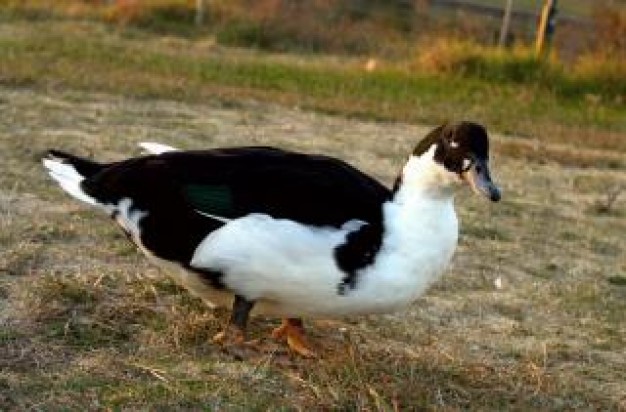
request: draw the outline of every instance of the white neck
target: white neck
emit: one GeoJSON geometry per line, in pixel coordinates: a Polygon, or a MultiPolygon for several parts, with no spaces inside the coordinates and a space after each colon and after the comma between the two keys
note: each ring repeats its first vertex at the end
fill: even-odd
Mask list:
{"type": "Polygon", "coordinates": [[[383,218],[384,232],[382,246],[373,264],[368,270],[368,288],[372,292],[377,291],[376,299],[382,312],[391,307],[398,308],[411,302],[421,295],[428,286],[441,275],[449,262],[456,246],[458,237],[458,223],[453,203],[454,197],[455,177],[432,159],[432,150],[419,157],[412,156],[403,169],[402,182],[393,199],[383,206],[383,218]]]}
{"type": "Polygon", "coordinates": [[[451,199],[454,195],[454,190],[460,185],[460,180],[456,174],[449,172],[440,164],[434,161],[435,146],[433,146],[421,156],[411,156],[405,165],[402,171],[402,182],[394,198],[394,202],[398,202],[402,203],[407,201],[411,198],[417,198],[421,200],[432,199],[451,199]]]}

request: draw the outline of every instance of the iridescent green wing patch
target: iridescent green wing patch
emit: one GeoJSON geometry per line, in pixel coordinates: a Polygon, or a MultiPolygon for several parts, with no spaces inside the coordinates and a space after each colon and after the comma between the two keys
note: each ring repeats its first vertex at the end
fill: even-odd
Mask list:
{"type": "Polygon", "coordinates": [[[186,197],[196,210],[209,214],[229,218],[233,218],[235,213],[231,189],[227,186],[221,185],[202,185],[191,184],[184,187],[184,192],[186,197]]]}

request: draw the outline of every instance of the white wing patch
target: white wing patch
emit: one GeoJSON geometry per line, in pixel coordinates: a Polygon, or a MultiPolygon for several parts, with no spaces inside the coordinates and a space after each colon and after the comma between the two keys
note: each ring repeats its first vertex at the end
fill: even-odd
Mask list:
{"type": "Polygon", "coordinates": [[[132,209],[132,201],[128,198],[123,198],[113,210],[117,213],[115,217],[117,222],[129,233],[138,240],[140,234],[139,221],[149,214],[147,212],[135,209],[132,209]]]}
{"type": "Polygon", "coordinates": [[[132,200],[128,198],[122,198],[117,205],[107,205],[108,208],[115,220],[123,229],[128,235],[136,246],[147,256],[150,258],[154,258],[153,253],[145,247],[141,241],[141,229],[139,224],[142,219],[148,215],[148,212],[136,209],[132,210],[132,200]]]}
{"type": "Polygon", "coordinates": [[[157,155],[168,152],[176,151],[180,150],[177,148],[163,144],[154,142],[140,142],[138,145],[148,154],[155,154],[157,155]]]}

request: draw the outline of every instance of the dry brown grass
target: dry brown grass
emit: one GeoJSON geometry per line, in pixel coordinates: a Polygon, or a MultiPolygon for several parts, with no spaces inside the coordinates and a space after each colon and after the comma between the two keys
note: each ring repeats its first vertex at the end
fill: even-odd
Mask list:
{"type": "MultiPolygon", "coordinates": [[[[617,198],[606,213],[597,211],[609,189],[626,183],[623,159],[611,169],[603,166],[612,154],[565,141],[545,148],[523,138],[497,137],[494,172],[506,195],[502,203],[493,206],[464,192],[457,201],[462,224],[462,239],[452,267],[427,295],[401,314],[312,323],[310,331],[323,356],[315,361],[292,358],[281,349],[242,363],[222,353],[207,340],[225,319],[225,312],[212,312],[173,284],[129,246],[107,218],[69,199],[48,180],[38,161],[45,148],[56,147],[101,159],[119,159],[136,152],[136,141],[153,140],[188,148],[264,144],[337,155],[390,183],[411,146],[427,131],[425,127],[344,119],[252,102],[229,107],[216,103],[184,103],[163,99],[134,99],[90,92],[0,88],[0,154],[3,166],[0,187],[0,410],[190,409],[245,410],[291,409],[428,410],[624,410],[626,404],[625,264],[623,260],[626,208],[624,196],[617,198]],[[502,282],[500,290],[493,285],[498,276],[502,282]]],[[[251,335],[262,338],[276,321],[257,317],[251,324],[251,335]]]]}

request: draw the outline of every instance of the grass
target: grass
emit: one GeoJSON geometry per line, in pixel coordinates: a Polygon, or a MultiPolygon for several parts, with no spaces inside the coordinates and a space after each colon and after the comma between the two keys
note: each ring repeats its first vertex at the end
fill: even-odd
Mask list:
{"type": "MultiPolygon", "coordinates": [[[[5,112],[0,125],[0,143],[10,174],[1,175],[1,219],[9,240],[0,255],[2,322],[0,383],[6,390],[0,399],[3,409],[107,409],[295,409],[299,408],[388,410],[414,408],[445,410],[468,409],[619,409],[625,400],[622,315],[626,290],[617,279],[626,269],[621,263],[624,202],[616,201],[616,215],[598,214],[588,207],[603,195],[601,183],[624,181],[622,172],[591,167],[581,168],[539,163],[496,152],[494,172],[506,191],[504,203],[492,206],[463,193],[458,202],[462,225],[461,247],[449,272],[425,297],[402,314],[312,323],[309,329],[323,356],[314,362],[291,357],[280,350],[243,363],[224,354],[207,341],[224,321],[227,313],[210,311],[126,246],[125,241],[105,217],[72,202],[48,182],[36,158],[47,147],[59,147],[105,159],[122,158],[136,151],[134,143],[148,137],[187,148],[245,144],[267,144],[337,154],[389,183],[410,147],[427,130],[422,127],[339,118],[251,102],[228,108],[215,103],[188,103],[163,99],[136,99],[90,91],[49,91],[37,88],[1,89],[5,112]],[[497,275],[502,278],[502,289],[492,286],[497,275]]],[[[255,317],[250,327],[253,337],[262,338],[277,321],[255,317]]],[[[497,145],[510,138],[496,138],[497,145]]]]}
{"type": "MultiPolygon", "coordinates": [[[[11,21],[0,27],[0,154],[3,166],[0,188],[0,410],[184,409],[233,410],[409,410],[624,410],[626,406],[626,332],[623,320],[626,298],[623,234],[626,206],[623,195],[610,203],[608,212],[597,209],[614,187],[624,187],[624,108],[604,96],[598,101],[529,85],[437,74],[409,74],[405,68],[392,66],[368,73],[357,59],[276,55],[223,48],[197,40],[156,38],[143,32],[112,30],[109,26],[49,21],[11,21]],[[222,352],[208,341],[226,320],[226,311],[212,311],[178,287],[131,248],[106,217],[66,198],[44,174],[38,158],[50,146],[109,161],[137,153],[136,142],[154,140],[186,148],[265,144],[336,155],[390,184],[409,150],[429,128],[408,122],[432,124],[446,118],[473,118],[487,123],[490,129],[516,134],[494,136],[493,173],[504,189],[504,202],[493,206],[464,192],[457,199],[462,239],[450,270],[425,296],[401,314],[310,322],[309,331],[322,356],[316,360],[297,359],[279,348],[242,362],[222,352]]],[[[264,340],[276,319],[254,318],[250,333],[264,340]]]]}
{"type": "MultiPolygon", "coordinates": [[[[3,36],[0,40],[0,49],[6,57],[0,64],[0,80],[7,85],[35,85],[39,87],[70,88],[111,91],[129,96],[149,98],[175,95],[187,101],[199,101],[209,98],[231,101],[246,97],[314,109],[326,112],[381,120],[437,123],[455,117],[457,113],[480,120],[496,130],[524,135],[539,136],[544,143],[575,140],[588,146],[603,149],[624,148],[624,140],[620,136],[626,129],[620,83],[614,83],[610,94],[600,81],[576,88],[573,80],[562,80],[556,75],[537,83],[530,78],[523,81],[494,83],[491,75],[480,68],[489,63],[473,64],[475,75],[467,76],[413,72],[405,67],[391,66],[369,73],[354,59],[324,64],[325,59],[299,58],[283,55],[262,55],[244,52],[230,53],[215,47],[204,48],[196,42],[181,39],[164,42],[154,38],[130,38],[124,33],[112,32],[106,27],[45,22],[28,25],[39,28],[27,33],[3,36]]],[[[20,23],[14,26],[15,33],[20,33],[20,23]]]]}

